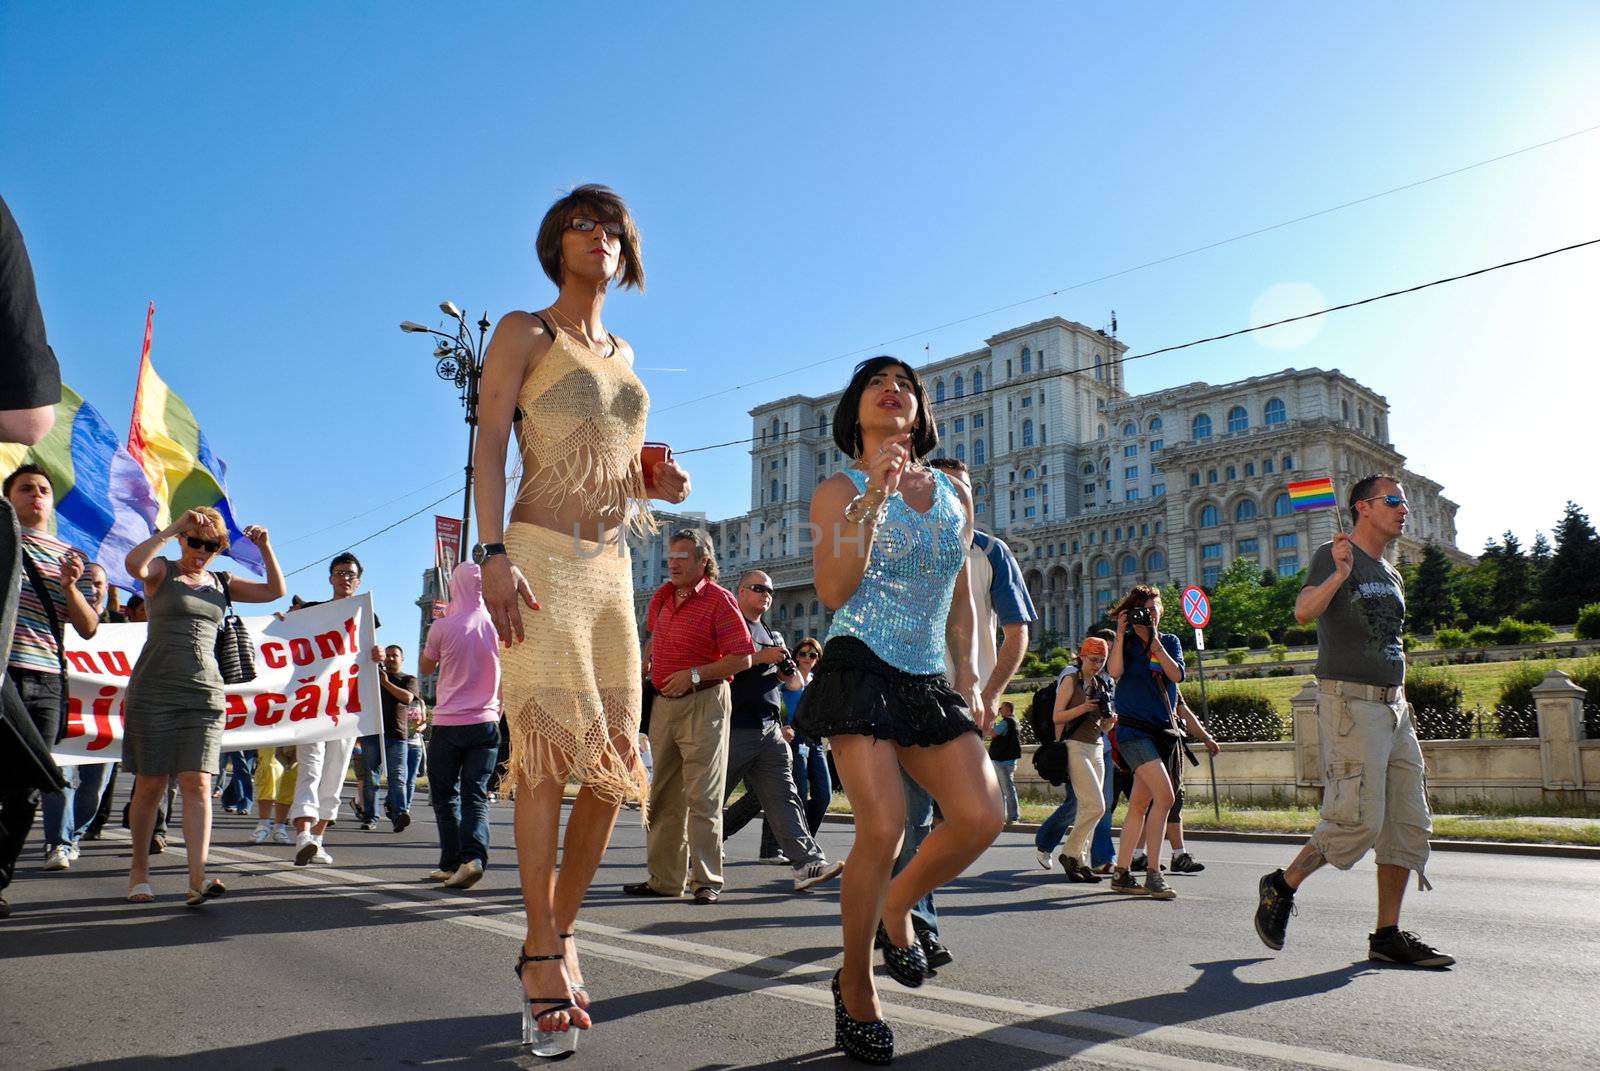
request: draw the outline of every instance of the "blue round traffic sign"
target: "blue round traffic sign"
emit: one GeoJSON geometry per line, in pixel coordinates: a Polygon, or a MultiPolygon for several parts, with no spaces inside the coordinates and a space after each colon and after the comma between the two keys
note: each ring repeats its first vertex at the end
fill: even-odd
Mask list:
{"type": "Polygon", "coordinates": [[[1182,595],[1182,612],[1185,619],[1193,628],[1202,629],[1208,624],[1211,614],[1211,610],[1208,596],[1199,587],[1191,585],[1185,588],[1182,595]]]}

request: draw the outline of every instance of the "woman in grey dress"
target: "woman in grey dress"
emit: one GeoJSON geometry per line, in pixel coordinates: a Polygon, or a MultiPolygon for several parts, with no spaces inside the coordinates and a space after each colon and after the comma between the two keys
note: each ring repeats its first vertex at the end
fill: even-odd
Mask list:
{"type": "MultiPolygon", "coordinates": [[[[129,822],[134,837],[128,901],[145,904],[155,899],[149,881],[149,847],[158,803],[170,778],[176,776],[183,801],[183,826],[189,883],[188,906],[196,907],[226,891],[221,882],[204,876],[211,825],[211,778],[219,766],[225,702],[223,681],[213,653],[227,603],[220,579],[207,568],[216,554],[229,546],[226,524],[218,510],[207,507],[193,510],[130,551],[125,561],[130,575],[144,583],[149,632],[129,681],[124,712],[123,767],[136,776],[129,822]],[[180,539],[180,555],[176,561],[156,556],[167,540],[180,539]]],[[[283,597],[287,587],[264,527],[250,526],[243,532],[260,551],[267,571],[265,582],[239,580],[226,573],[234,603],[265,603],[283,597]]]]}

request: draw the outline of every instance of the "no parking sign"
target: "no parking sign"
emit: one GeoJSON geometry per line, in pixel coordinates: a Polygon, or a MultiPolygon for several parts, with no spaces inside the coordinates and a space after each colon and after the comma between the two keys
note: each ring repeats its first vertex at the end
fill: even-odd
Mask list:
{"type": "Polygon", "coordinates": [[[1190,585],[1182,592],[1182,613],[1186,621],[1195,629],[1197,650],[1204,650],[1203,630],[1209,622],[1211,611],[1209,599],[1205,592],[1197,586],[1190,585]]]}

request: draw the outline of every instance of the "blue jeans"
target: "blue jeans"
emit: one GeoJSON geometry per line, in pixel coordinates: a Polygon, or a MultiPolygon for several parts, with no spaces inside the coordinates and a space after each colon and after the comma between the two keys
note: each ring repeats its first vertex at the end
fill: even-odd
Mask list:
{"type": "Polygon", "coordinates": [[[413,801],[419,773],[422,764],[424,753],[424,745],[422,739],[419,735],[410,739],[407,744],[407,774],[404,795],[404,811],[410,811],[413,801]]]}
{"type": "Polygon", "coordinates": [[[74,765],[64,768],[70,786],[62,791],[43,794],[41,801],[43,834],[47,851],[59,846],[77,844],[97,813],[112,767],[110,762],[74,765]]]}
{"type": "Polygon", "coordinates": [[[1000,783],[1005,817],[1008,822],[1018,821],[1020,817],[1019,803],[1014,780],[1014,772],[1017,760],[991,760],[1000,783]]]}
{"type": "Polygon", "coordinates": [[[369,821],[375,821],[377,816],[377,798],[380,781],[383,774],[385,762],[385,738],[379,734],[359,737],[363,762],[360,789],[363,809],[369,821]]]}
{"type": "Polygon", "coordinates": [[[249,754],[242,751],[231,751],[223,754],[222,758],[225,764],[231,762],[233,772],[233,776],[222,794],[221,803],[224,808],[232,808],[247,811],[254,806],[255,798],[252,769],[249,754]]]}
{"type": "MultiPolygon", "coordinates": [[[[1105,765],[1105,788],[1106,810],[1096,827],[1091,844],[1091,864],[1098,867],[1110,862],[1115,858],[1115,848],[1111,837],[1112,813],[1114,802],[1114,780],[1110,744],[1108,738],[1104,744],[1103,758],[1105,765]]],[[[1066,785],[1066,798],[1042,824],[1036,834],[1036,849],[1053,855],[1076,819],[1077,803],[1070,781],[1066,785]]]]}
{"type": "MultiPolygon", "coordinates": [[[[832,798],[832,783],[822,745],[797,732],[790,744],[793,778],[804,813],[808,830],[814,838],[822,822],[832,798]]],[[[759,857],[768,858],[777,855],[779,846],[769,824],[763,823],[759,857]]]]}
{"type": "MultiPolygon", "coordinates": [[[[893,874],[897,874],[907,866],[924,840],[933,829],[934,800],[902,767],[900,772],[906,798],[906,824],[902,848],[893,868],[893,874]]],[[[939,933],[937,912],[931,891],[914,905],[911,912],[914,930],[919,934],[926,933],[937,939],[939,933]]]]}
{"type": "Polygon", "coordinates": [[[410,783],[412,772],[408,745],[402,738],[383,736],[383,745],[388,782],[385,808],[390,819],[408,810],[411,792],[410,783]]]}
{"type": "Polygon", "coordinates": [[[487,867],[489,842],[488,783],[498,758],[499,730],[495,721],[462,725],[434,725],[428,749],[431,799],[440,838],[440,870],[453,870],[473,858],[487,867]]]}

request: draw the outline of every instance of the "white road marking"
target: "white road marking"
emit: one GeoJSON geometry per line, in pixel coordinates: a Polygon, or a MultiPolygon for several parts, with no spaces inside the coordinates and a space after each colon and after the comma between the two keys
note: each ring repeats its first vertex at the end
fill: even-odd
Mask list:
{"type": "MultiPolygon", "coordinates": [[[[734,951],[709,944],[635,932],[585,921],[583,954],[680,977],[831,1009],[831,995],[815,983],[831,976],[831,970],[807,963],[734,951]],[[777,970],[774,977],[726,970],[592,940],[590,934],[742,967],[756,965],[777,970]]],[[[1166,1025],[927,985],[914,992],[921,999],[1026,1017],[1127,1039],[1143,1040],[1333,1071],[1426,1071],[1416,1066],[1186,1027],[1166,1025]]],[[[518,938],[525,934],[521,911],[500,903],[456,894],[431,883],[390,881],[328,867],[295,868],[284,858],[214,845],[212,854],[232,861],[235,869],[297,886],[322,884],[382,910],[405,910],[426,918],[518,938]],[[503,913],[501,917],[440,913],[487,910],[503,913]]],[[[961,1037],[980,1038],[1049,1055],[1084,1060],[1111,1067],[1165,1071],[1209,1071],[1229,1065],[1194,1060],[1112,1042],[1087,1041],[1036,1029],[882,1001],[885,1018],[961,1037]]]]}

